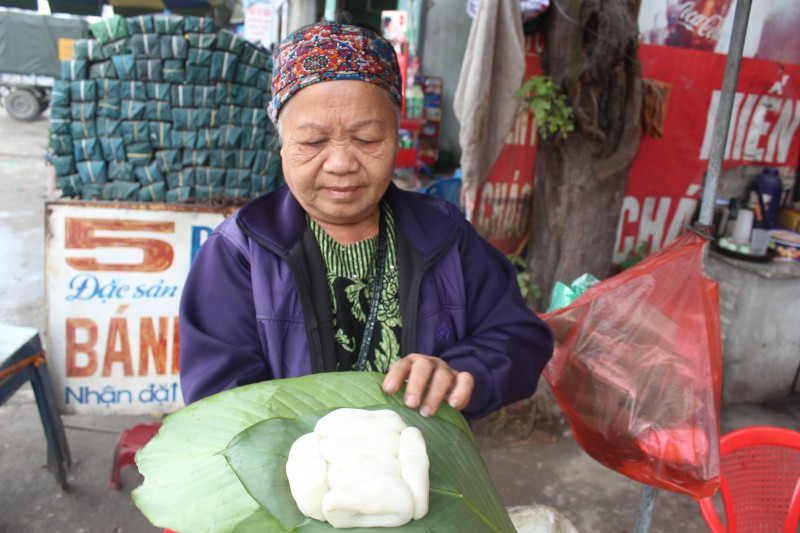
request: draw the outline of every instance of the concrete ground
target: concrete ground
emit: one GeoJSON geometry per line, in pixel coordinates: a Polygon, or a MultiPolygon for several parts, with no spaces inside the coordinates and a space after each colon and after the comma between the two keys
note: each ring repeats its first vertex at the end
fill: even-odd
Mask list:
{"type": "MultiPolygon", "coordinates": [[[[138,422],[151,421],[150,416],[63,416],[74,463],[68,473],[70,488],[63,492],[46,466],[46,445],[31,390],[23,387],[0,410],[0,533],[66,533],[145,532],[160,531],[149,524],[130,500],[130,491],[142,481],[134,467],[123,470],[121,491],[108,489],[114,440],[121,430],[138,422]]],[[[490,425],[477,425],[476,433],[483,457],[504,503],[508,506],[539,504],[552,506],[570,519],[580,532],[632,532],[639,512],[639,502],[643,486],[596,463],[579,448],[565,427],[559,425],[522,431],[505,429],[495,433],[490,425]]],[[[47,119],[25,124],[15,122],[0,109],[0,293],[0,323],[36,327],[43,331],[46,324],[44,284],[44,204],[46,192],[46,169],[43,160],[47,138],[47,119]]],[[[796,396],[774,405],[732,405],[723,408],[721,427],[723,432],[750,425],[773,425],[800,430],[800,397],[796,396]]],[[[659,490],[650,531],[656,533],[686,533],[706,531],[698,507],[690,497],[659,490]]]]}

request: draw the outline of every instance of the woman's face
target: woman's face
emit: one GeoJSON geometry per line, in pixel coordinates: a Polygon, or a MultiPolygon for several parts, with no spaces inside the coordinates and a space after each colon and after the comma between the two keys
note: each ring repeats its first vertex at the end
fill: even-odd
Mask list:
{"type": "Polygon", "coordinates": [[[398,146],[398,133],[397,113],[384,90],[369,83],[356,80],[337,80],[314,84],[299,91],[282,111],[280,120],[282,143],[281,154],[286,183],[304,210],[321,225],[354,225],[377,220],[378,204],[391,182],[398,146]]]}

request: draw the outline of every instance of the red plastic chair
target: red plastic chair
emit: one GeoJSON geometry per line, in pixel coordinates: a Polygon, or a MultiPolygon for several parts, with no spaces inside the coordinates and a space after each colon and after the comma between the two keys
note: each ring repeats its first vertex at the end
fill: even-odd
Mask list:
{"type": "Polygon", "coordinates": [[[716,512],[712,498],[704,498],[698,502],[707,525],[713,533],[777,532],[796,533],[800,514],[800,432],[775,427],[755,426],[734,431],[723,436],[720,440],[720,463],[721,473],[720,494],[724,505],[727,529],[716,512]]]}
{"type": "Polygon", "coordinates": [[[120,488],[120,471],[127,465],[135,465],[135,455],[138,450],[146,445],[158,431],[162,425],[159,421],[154,423],[148,423],[138,424],[121,432],[115,444],[111,476],[109,484],[109,488],[117,490],[120,488]]]}

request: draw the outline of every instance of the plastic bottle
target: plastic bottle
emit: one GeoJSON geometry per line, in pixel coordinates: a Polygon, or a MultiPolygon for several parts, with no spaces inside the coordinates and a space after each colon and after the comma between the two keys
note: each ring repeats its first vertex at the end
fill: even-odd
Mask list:
{"type": "Polygon", "coordinates": [[[420,85],[414,84],[407,88],[406,93],[406,118],[411,119],[421,119],[423,114],[424,98],[424,93],[420,85]]]}

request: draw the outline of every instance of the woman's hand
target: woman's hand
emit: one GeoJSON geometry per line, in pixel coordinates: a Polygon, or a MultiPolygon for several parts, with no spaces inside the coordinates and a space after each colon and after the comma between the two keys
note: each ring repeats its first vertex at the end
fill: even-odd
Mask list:
{"type": "Polygon", "coordinates": [[[383,381],[383,391],[391,394],[399,391],[403,383],[407,382],[404,400],[407,406],[413,408],[419,407],[422,416],[430,416],[434,414],[442,401],[446,400],[454,409],[461,410],[468,405],[474,388],[474,377],[468,372],[459,372],[453,369],[443,360],[437,357],[413,353],[393,363],[383,381]]]}

